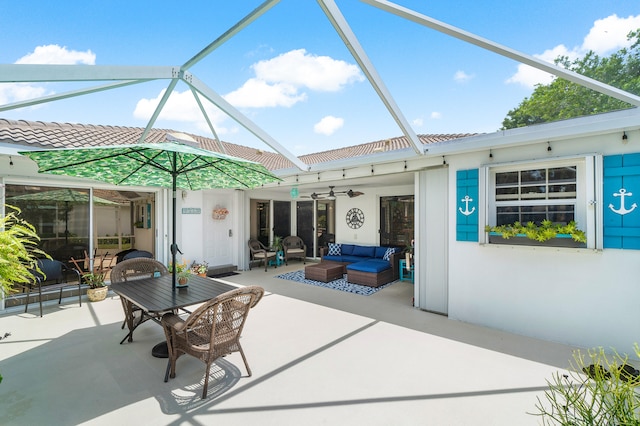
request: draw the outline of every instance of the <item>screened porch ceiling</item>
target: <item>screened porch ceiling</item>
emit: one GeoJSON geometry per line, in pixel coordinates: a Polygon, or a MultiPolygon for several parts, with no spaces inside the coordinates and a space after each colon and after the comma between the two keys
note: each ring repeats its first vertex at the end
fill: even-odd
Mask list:
{"type": "MultiPolygon", "coordinates": [[[[273,150],[287,158],[297,169],[294,173],[309,173],[315,171],[292,153],[291,147],[277,140],[224,98],[214,88],[217,82],[200,80],[193,67],[235,37],[242,36],[245,29],[268,13],[277,13],[277,10],[270,11],[280,0],[266,0],[261,4],[180,65],[159,66],[155,65],[60,65],[0,64],[0,83],[59,82],[81,82],[98,84],[71,91],[0,105],[0,111],[7,111],[146,83],[152,81],[166,81],[166,89],[140,138],[140,142],[144,141],[147,134],[154,126],[176,85],[185,84],[191,91],[209,125],[211,133],[218,139],[216,130],[202,102],[207,100],[273,150]]],[[[439,21],[410,9],[384,0],[360,0],[364,4],[407,21],[407,25],[416,24],[512,60],[534,67],[639,107],[640,97],[578,74],[519,51],[439,21]]],[[[400,133],[405,136],[410,143],[412,157],[417,158],[430,155],[429,148],[420,141],[402,108],[395,101],[393,93],[378,72],[376,66],[336,2],[332,0],[317,0],[317,4],[372,87],[381,103],[396,124],[400,133]]],[[[286,37],[285,29],[273,29],[280,32],[286,37]]],[[[304,16],[291,18],[304,20],[304,16]]]]}

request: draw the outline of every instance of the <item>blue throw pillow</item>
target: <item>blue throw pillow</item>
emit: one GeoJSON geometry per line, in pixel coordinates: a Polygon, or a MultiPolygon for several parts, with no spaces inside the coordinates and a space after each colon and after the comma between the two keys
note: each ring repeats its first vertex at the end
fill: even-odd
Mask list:
{"type": "Polygon", "coordinates": [[[395,253],[396,251],[396,249],[392,247],[391,247],[387,249],[383,257],[383,260],[390,261],[391,255],[395,253]]]}
{"type": "Polygon", "coordinates": [[[340,256],[341,254],[341,244],[331,243],[329,243],[329,250],[328,255],[333,256],[340,256]]]}
{"type": "Polygon", "coordinates": [[[375,248],[375,256],[373,256],[377,259],[383,259],[388,247],[383,247],[379,246],[375,248]]]}

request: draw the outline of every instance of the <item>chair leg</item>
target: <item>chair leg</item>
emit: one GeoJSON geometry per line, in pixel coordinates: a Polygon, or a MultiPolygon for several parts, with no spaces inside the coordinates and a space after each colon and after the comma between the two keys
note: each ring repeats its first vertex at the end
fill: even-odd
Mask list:
{"type": "Polygon", "coordinates": [[[205,399],[207,395],[208,391],[208,384],[210,371],[211,361],[210,361],[206,363],[205,377],[203,391],[202,395],[202,399],[205,399]]]}
{"type": "Polygon", "coordinates": [[[247,361],[246,357],[242,348],[242,347],[239,342],[237,342],[238,348],[244,363],[249,377],[252,376],[252,373],[247,361]]]}

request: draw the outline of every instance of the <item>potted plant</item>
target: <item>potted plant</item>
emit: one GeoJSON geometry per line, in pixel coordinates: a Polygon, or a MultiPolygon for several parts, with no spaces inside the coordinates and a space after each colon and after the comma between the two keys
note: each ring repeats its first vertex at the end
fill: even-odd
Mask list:
{"type": "Polygon", "coordinates": [[[106,274],[101,271],[100,272],[88,273],[83,274],[83,280],[89,287],[87,290],[87,296],[90,301],[95,302],[101,301],[105,299],[108,292],[108,288],[105,282],[106,274]]]}
{"type": "MultiPolygon", "coordinates": [[[[191,268],[188,266],[186,260],[181,263],[175,263],[175,269],[176,275],[178,282],[178,286],[186,286],[188,282],[188,279],[191,274],[191,268]]],[[[169,273],[173,273],[174,264],[170,263],[168,267],[169,273]]]]}
{"type": "Polygon", "coordinates": [[[205,277],[207,276],[208,268],[208,262],[204,261],[200,263],[193,262],[191,266],[191,271],[196,274],[200,276],[205,277]]]}
{"type": "Polygon", "coordinates": [[[277,266],[279,266],[284,260],[284,255],[283,238],[279,236],[274,236],[273,243],[272,241],[272,246],[273,250],[277,252],[276,258],[277,266]]]}

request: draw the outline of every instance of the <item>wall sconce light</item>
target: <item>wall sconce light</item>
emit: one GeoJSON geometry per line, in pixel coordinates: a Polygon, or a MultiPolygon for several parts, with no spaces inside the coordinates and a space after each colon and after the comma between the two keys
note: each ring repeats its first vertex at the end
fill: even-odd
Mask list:
{"type": "Polygon", "coordinates": [[[9,160],[10,160],[9,163],[10,168],[13,168],[14,164],[12,160],[12,158],[10,155],[9,160]]]}
{"type": "Polygon", "coordinates": [[[622,143],[625,144],[628,142],[628,135],[627,137],[626,132],[623,131],[622,139],[622,143]]]}
{"type": "Polygon", "coordinates": [[[547,151],[550,152],[552,151],[552,149],[550,145],[550,142],[548,142],[548,144],[547,151]]]}
{"type": "Polygon", "coordinates": [[[491,149],[489,151],[489,158],[492,159],[493,157],[493,155],[491,149]]]}
{"type": "Polygon", "coordinates": [[[181,194],[182,200],[184,201],[187,197],[188,194],[186,190],[183,190],[181,194]]]}
{"type": "Polygon", "coordinates": [[[299,195],[299,192],[297,187],[292,187],[290,191],[290,195],[292,199],[297,199],[299,195]]]}

